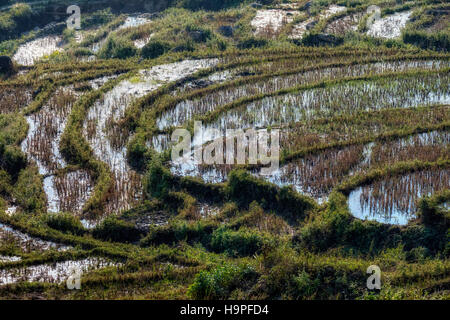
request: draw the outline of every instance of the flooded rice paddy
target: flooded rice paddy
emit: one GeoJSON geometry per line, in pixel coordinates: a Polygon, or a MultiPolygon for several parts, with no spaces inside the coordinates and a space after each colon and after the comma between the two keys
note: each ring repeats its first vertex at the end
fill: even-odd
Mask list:
{"type": "Polygon", "coordinates": [[[28,235],[11,227],[4,224],[0,223],[0,237],[1,243],[9,243],[11,242],[18,246],[22,251],[28,253],[36,251],[46,251],[52,249],[60,251],[66,251],[72,248],[65,245],[59,244],[49,241],[44,240],[34,237],[28,235]]]}
{"type": "MultiPolygon", "coordinates": [[[[241,98],[261,94],[278,91],[279,90],[314,82],[337,79],[344,77],[352,77],[361,76],[367,74],[376,74],[385,72],[406,71],[415,69],[436,70],[450,65],[448,61],[405,61],[403,62],[389,62],[366,64],[356,66],[336,67],[304,72],[292,75],[276,77],[263,81],[252,83],[237,87],[226,89],[207,94],[199,98],[192,100],[186,100],[179,103],[172,109],[167,111],[158,118],[157,125],[160,130],[173,126],[180,126],[197,116],[213,111],[220,106],[225,105],[241,98]]],[[[269,98],[265,101],[274,100],[279,100],[276,103],[283,105],[282,98],[269,98]]],[[[329,89],[322,89],[321,92],[327,92],[329,89]]],[[[370,84],[368,84],[366,90],[370,90],[370,84]]],[[[309,92],[320,91],[318,90],[309,90],[309,92]]],[[[291,109],[283,106],[286,111],[291,109]]],[[[309,99],[304,102],[309,105],[309,99]]],[[[433,82],[432,78],[427,81],[433,82]]],[[[442,82],[442,87],[446,84],[442,82]]]]}
{"type": "Polygon", "coordinates": [[[62,37],[58,36],[46,36],[48,37],[39,38],[26,43],[20,46],[17,51],[13,57],[13,60],[20,65],[28,66],[32,66],[40,59],[45,56],[50,55],[56,51],[61,50],[63,46],[62,37]]]}
{"type": "Polygon", "coordinates": [[[87,259],[76,261],[68,261],[58,262],[51,264],[34,265],[34,266],[16,268],[0,270],[0,286],[10,284],[21,282],[42,282],[58,284],[65,282],[78,270],[81,274],[89,272],[90,271],[107,267],[116,266],[116,264],[105,259],[97,258],[85,258],[87,259]]]}
{"type": "Polygon", "coordinates": [[[295,122],[327,117],[343,114],[354,114],[361,111],[372,111],[391,108],[407,108],[439,104],[446,104],[450,103],[449,79],[447,74],[425,76],[418,78],[411,78],[353,82],[335,85],[325,88],[308,89],[297,93],[261,99],[244,106],[227,111],[211,124],[205,126],[205,130],[211,128],[217,128],[223,131],[227,129],[256,127],[260,128],[283,125],[295,122]]]}
{"type": "Polygon", "coordinates": [[[400,38],[402,30],[406,25],[410,18],[413,11],[408,11],[406,12],[400,12],[374,21],[374,22],[370,27],[367,33],[370,36],[389,39],[400,38]]]}
{"type": "Polygon", "coordinates": [[[431,195],[436,192],[450,188],[450,171],[446,169],[410,173],[402,176],[391,176],[380,181],[377,181],[367,186],[359,187],[350,194],[348,202],[351,213],[356,217],[363,219],[372,220],[384,223],[401,225],[405,225],[412,219],[416,218],[417,206],[417,201],[422,197],[431,195]]]}
{"type": "Polygon", "coordinates": [[[126,150],[125,146],[128,138],[118,128],[117,122],[124,117],[126,109],[137,99],[170,82],[178,80],[191,74],[201,69],[211,67],[219,62],[215,59],[208,59],[204,60],[187,60],[175,63],[153,67],[149,70],[141,70],[136,78],[123,81],[110,91],[106,93],[102,99],[98,101],[89,110],[84,126],[84,134],[98,159],[108,164],[113,173],[115,180],[115,189],[108,204],[109,208],[106,209],[108,213],[117,213],[131,208],[141,197],[141,180],[139,175],[129,167],[126,158],[126,150]]]}

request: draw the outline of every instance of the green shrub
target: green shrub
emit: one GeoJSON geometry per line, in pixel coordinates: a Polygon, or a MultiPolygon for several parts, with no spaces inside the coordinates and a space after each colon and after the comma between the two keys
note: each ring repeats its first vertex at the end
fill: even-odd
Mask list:
{"type": "Polygon", "coordinates": [[[135,228],[133,224],[126,222],[115,217],[108,217],[92,231],[95,238],[107,241],[120,242],[135,242],[139,240],[141,236],[141,232],[135,228]]]}
{"type": "Polygon", "coordinates": [[[10,194],[11,190],[11,179],[9,175],[6,171],[2,170],[0,170],[0,195],[6,195],[10,194]]]}
{"type": "Polygon", "coordinates": [[[137,51],[136,47],[134,45],[131,41],[122,38],[118,38],[111,36],[102,48],[99,53],[99,57],[105,59],[127,59],[132,57],[136,55],[137,51]]]}
{"type": "Polygon", "coordinates": [[[203,43],[212,38],[212,34],[211,30],[193,25],[189,25],[186,27],[186,31],[193,41],[197,43],[203,43]]]}
{"type": "Polygon", "coordinates": [[[412,44],[421,48],[424,49],[448,52],[450,47],[450,33],[446,32],[431,33],[431,34],[421,31],[413,31],[409,30],[404,32],[402,36],[403,41],[406,43],[412,44]]]}
{"type": "Polygon", "coordinates": [[[4,169],[14,177],[16,177],[21,170],[25,168],[27,163],[27,159],[25,155],[19,147],[13,146],[6,146],[0,145],[0,166],[4,169]]]}
{"type": "Polygon", "coordinates": [[[320,281],[317,278],[313,280],[307,272],[303,271],[296,276],[295,276],[293,280],[295,284],[295,295],[299,298],[309,298],[313,296],[314,294],[318,289],[320,285],[320,281]]]}
{"type": "Polygon", "coordinates": [[[114,19],[115,15],[111,12],[111,8],[107,8],[105,9],[96,11],[91,14],[87,15],[83,14],[81,18],[81,23],[82,29],[86,29],[93,26],[98,25],[102,25],[106,24],[110,22],[114,19]]]}
{"type": "Polygon", "coordinates": [[[153,197],[161,199],[168,196],[169,192],[172,188],[173,178],[169,170],[162,165],[158,160],[154,160],[150,163],[148,172],[146,174],[144,182],[144,190],[147,200],[153,197]]]}
{"type": "Polygon", "coordinates": [[[17,182],[13,191],[13,194],[16,199],[16,202],[26,211],[32,213],[38,213],[45,212],[46,206],[46,196],[43,189],[43,185],[41,177],[36,167],[28,167],[20,172],[17,182]]]}
{"type": "Polygon", "coordinates": [[[211,240],[211,249],[217,252],[224,252],[230,256],[249,256],[259,252],[268,241],[260,234],[245,228],[242,228],[238,231],[231,230],[226,227],[221,227],[213,232],[211,240]]]}
{"type": "Polygon", "coordinates": [[[237,45],[238,48],[241,49],[245,49],[258,48],[265,47],[268,43],[269,42],[265,39],[263,39],[251,37],[240,41],[237,45]]]}
{"type": "Polygon", "coordinates": [[[419,206],[419,210],[418,214],[419,218],[425,225],[438,228],[445,229],[450,228],[450,214],[448,210],[444,210],[443,208],[439,208],[437,203],[432,199],[428,197],[420,199],[419,206]]]}
{"type": "Polygon", "coordinates": [[[253,176],[248,172],[244,170],[235,170],[230,173],[226,189],[230,199],[237,202],[242,207],[247,208],[251,202],[256,201],[261,204],[265,210],[273,210],[294,221],[304,218],[306,211],[316,207],[313,200],[299,194],[290,187],[281,188],[271,183],[264,181],[253,176]]]}
{"type": "Polygon", "coordinates": [[[18,21],[23,21],[30,18],[32,14],[32,10],[30,6],[28,4],[22,3],[16,3],[18,4],[14,4],[10,10],[10,15],[11,13],[12,18],[18,21]]]}
{"type": "Polygon", "coordinates": [[[70,233],[74,235],[81,235],[85,233],[85,229],[79,219],[73,215],[69,213],[60,213],[56,214],[52,214],[46,217],[46,224],[51,228],[61,231],[65,233],[70,233]]]}
{"type": "Polygon", "coordinates": [[[141,242],[141,246],[145,246],[167,244],[171,245],[180,241],[185,241],[191,244],[199,243],[206,247],[208,247],[211,241],[211,236],[217,225],[203,221],[193,222],[194,223],[182,222],[173,223],[163,227],[155,227],[151,228],[149,233],[141,242]]]}
{"type": "Polygon", "coordinates": [[[218,10],[237,5],[241,3],[241,1],[237,0],[178,0],[177,2],[177,6],[188,9],[195,10],[203,9],[204,10],[218,10]]]}
{"type": "Polygon", "coordinates": [[[257,274],[253,267],[249,266],[237,266],[229,264],[225,264],[217,267],[210,271],[201,271],[196,277],[193,284],[189,287],[188,292],[189,298],[200,300],[210,299],[208,300],[227,299],[232,291],[233,290],[239,288],[243,288],[244,283],[248,281],[252,282],[256,278],[257,274]]]}
{"type": "Polygon", "coordinates": [[[170,46],[168,43],[160,41],[151,41],[145,45],[141,50],[141,56],[145,59],[153,59],[157,58],[161,56],[170,50],[170,46]]]}

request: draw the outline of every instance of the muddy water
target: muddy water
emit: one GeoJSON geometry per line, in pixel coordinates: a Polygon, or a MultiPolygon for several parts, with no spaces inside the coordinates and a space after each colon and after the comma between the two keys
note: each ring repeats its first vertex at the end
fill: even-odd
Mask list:
{"type": "Polygon", "coordinates": [[[356,217],[363,219],[372,220],[384,223],[406,225],[410,220],[414,218],[417,211],[417,201],[422,197],[431,195],[436,192],[450,188],[450,171],[447,169],[441,169],[413,173],[402,176],[390,177],[367,186],[359,187],[350,194],[348,202],[351,213],[356,217]]]}
{"type": "Polygon", "coordinates": [[[49,55],[57,51],[62,49],[62,38],[59,36],[46,36],[48,37],[39,38],[21,45],[13,57],[13,60],[20,65],[31,66],[37,61],[44,56],[49,55]]]}
{"type": "Polygon", "coordinates": [[[117,123],[124,115],[127,108],[137,99],[155,90],[165,84],[182,78],[202,69],[216,65],[219,61],[213,58],[206,60],[187,60],[171,64],[156,66],[148,70],[141,70],[138,76],[132,79],[123,81],[110,91],[89,110],[84,126],[84,134],[91,145],[97,158],[110,166],[115,178],[115,189],[108,204],[107,212],[112,213],[118,213],[129,208],[141,198],[141,185],[140,176],[129,167],[126,160],[126,140],[121,132],[117,130],[117,123]]]}
{"type": "Polygon", "coordinates": [[[406,12],[400,12],[383,18],[375,21],[370,27],[367,33],[370,36],[389,39],[399,38],[401,36],[401,32],[404,28],[411,17],[412,11],[406,12]]]}
{"type": "Polygon", "coordinates": [[[319,81],[337,79],[344,77],[350,77],[359,76],[371,73],[376,74],[396,71],[400,72],[415,69],[436,70],[450,65],[448,61],[402,61],[400,62],[385,62],[375,63],[346,67],[326,68],[318,71],[310,71],[282,77],[275,77],[271,79],[234,88],[227,89],[206,95],[200,98],[193,100],[186,100],[177,104],[175,108],[164,113],[158,118],[157,123],[159,129],[162,130],[171,126],[180,126],[197,115],[201,115],[214,110],[219,106],[227,104],[244,97],[271,92],[291,87],[319,81]]]}
{"type": "Polygon", "coordinates": [[[79,270],[82,274],[94,270],[118,265],[105,259],[95,258],[87,258],[87,259],[76,261],[69,261],[59,262],[52,264],[45,264],[19,268],[0,270],[0,286],[20,282],[39,282],[54,283],[58,284],[66,281],[75,274],[75,270],[79,270]]]}

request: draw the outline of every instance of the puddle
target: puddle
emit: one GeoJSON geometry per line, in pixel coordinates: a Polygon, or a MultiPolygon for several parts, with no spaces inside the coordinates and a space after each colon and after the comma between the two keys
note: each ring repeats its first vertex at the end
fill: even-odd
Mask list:
{"type": "Polygon", "coordinates": [[[417,172],[401,176],[390,177],[367,186],[360,187],[350,193],[348,202],[351,213],[356,217],[362,219],[373,220],[384,223],[402,225],[406,225],[410,220],[414,218],[417,211],[417,201],[421,198],[439,191],[450,188],[450,172],[447,168],[438,170],[417,172]]]}
{"type": "MultiPolygon", "coordinates": [[[[100,49],[104,46],[107,41],[107,38],[105,38],[97,42],[92,44],[90,48],[91,52],[95,54],[99,53],[100,49]]],[[[89,57],[89,59],[94,60],[95,60],[95,56],[91,56],[93,57],[89,57]]]]}
{"type": "Polygon", "coordinates": [[[154,149],[156,152],[161,153],[166,150],[170,148],[172,144],[171,140],[171,136],[166,134],[160,134],[162,135],[157,135],[152,138],[152,142],[151,143],[147,143],[147,147],[154,149]]]}
{"type": "Polygon", "coordinates": [[[45,264],[19,268],[0,270],[0,285],[10,284],[20,282],[31,282],[62,283],[68,280],[70,276],[74,275],[76,269],[82,273],[86,273],[98,269],[114,266],[118,266],[119,265],[105,259],[97,258],[87,258],[87,259],[76,261],[67,261],[50,264],[45,264]]]}
{"type": "Polygon", "coordinates": [[[106,210],[110,213],[119,213],[124,210],[130,209],[141,197],[141,185],[140,176],[129,167],[126,158],[126,144],[128,137],[118,128],[117,121],[123,118],[127,107],[131,105],[133,101],[155,90],[163,85],[187,76],[201,69],[213,66],[218,63],[218,59],[207,59],[203,60],[187,60],[171,64],[156,66],[148,70],[141,70],[136,78],[123,81],[110,91],[90,108],[84,126],[84,134],[91,145],[97,158],[110,166],[115,178],[115,189],[107,206],[109,206],[106,210]]]}
{"type": "Polygon", "coordinates": [[[300,73],[292,75],[272,78],[264,81],[248,84],[238,87],[225,89],[220,91],[208,94],[194,100],[186,100],[179,103],[172,109],[167,111],[160,116],[157,121],[157,126],[161,131],[171,126],[180,126],[188,121],[193,119],[194,116],[201,115],[214,110],[219,106],[230,103],[241,98],[275,91],[287,88],[324,80],[338,79],[344,77],[350,77],[396,71],[400,72],[415,69],[437,70],[445,66],[449,66],[449,62],[445,61],[405,61],[401,62],[383,62],[353,66],[330,68],[300,73]]]}
{"type": "Polygon", "coordinates": [[[450,202],[446,202],[440,205],[439,206],[441,209],[446,210],[450,210],[450,202]]]}
{"type": "Polygon", "coordinates": [[[202,218],[207,218],[213,216],[215,216],[220,213],[220,208],[215,206],[212,206],[208,204],[202,203],[203,204],[198,204],[198,211],[202,218]]]}
{"type": "Polygon", "coordinates": [[[148,19],[143,17],[135,16],[130,16],[128,17],[127,17],[124,23],[118,28],[119,30],[129,28],[140,26],[148,23],[152,21],[148,19]]]}
{"type": "Polygon", "coordinates": [[[10,206],[12,207],[8,207],[5,212],[6,214],[10,216],[14,215],[17,211],[18,207],[16,206],[10,206]]]}
{"type": "MultiPolygon", "coordinates": [[[[130,16],[126,18],[125,22],[116,29],[110,32],[111,34],[119,30],[121,30],[141,26],[152,21],[144,17],[136,16],[130,16]]],[[[90,50],[95,54],[99,53],[99,52],[108,40],[108,37],[106,37],[95,43],[90,46],[90,50]]],[[[136,47],[141,48],[151,39],[151,36],[147,37],[149,38],[135,40],[134,43],[136,47]]],[[[95,56],[89,58],[95,60],[95,56]]]]}
{"type": "Polygon", "coordinates": [[[402,30],[406,25],[413,11],[409,11],[407,12],[401,12],[382,18],[378,20],[374,21],[373,25],[370,27],[367,33],[370,36],[389,39],[400,38],[402,30]]]}
{"type": "Polygon", "coordinates": [[[150,36],[144,38],[138,39],[133,42],[135,47],[139,49],[142,49],[145,45],[149,43],[151,39],[154,35],[155,34],[151,34],[150,36]]]}
{"type": "Polygon", "coordinates": [[[0,224],[0,238],[1,242],[13,241],[25,252],[42,251],[46,251],[51,249],[55,249],[59,251],[66,251],[72,248],[69,246],[63,245],[33,237],[21,232],[1,223],[0,224]]]}
{"type": "Polygon", "coordinates": [[[80,221],[85,229],[90,230],[92,230],[96,228],[99,223],[101,223],[101,221],[99,220],[94,220],[82,219],[80,221]]]}
{"type": "Polygon", "coordinates": [[[13,60],[19,64],[19,65],[30,66],[34,65],[34,63],[43,57],[51,54],[58,50],[62,49],[62,37],[58,36],[46,36],[48,37],[39,38],[21,45],[13,57],[13,60]]]}

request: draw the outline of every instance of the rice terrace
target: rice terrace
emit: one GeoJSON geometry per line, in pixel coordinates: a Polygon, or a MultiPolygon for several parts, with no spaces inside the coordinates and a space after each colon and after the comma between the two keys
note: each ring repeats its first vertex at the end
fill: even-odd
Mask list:
{"type": "Polygon", "coordinates": [[[179,300],[450,300],[450,2],[443,0],[177,0],[23,1],[0,0],[0,299],[90,300],[94,299],[179,300]],[[372,287],[367,279],[378,269],[382,272],[378,284],[372,287]]]}

